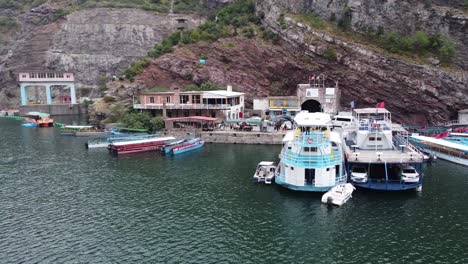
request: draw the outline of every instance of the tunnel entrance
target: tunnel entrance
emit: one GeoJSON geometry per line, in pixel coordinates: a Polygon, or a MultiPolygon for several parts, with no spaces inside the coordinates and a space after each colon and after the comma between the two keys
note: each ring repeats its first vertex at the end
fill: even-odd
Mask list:
{"type": "Polygon", "coordinates": [[[301,104],[301,110],[304,110],[312,113],[317,112],[322,112],[322,107],[320,103],[318,101],[310,99],[311,100],[307,100],[301,104]]]}

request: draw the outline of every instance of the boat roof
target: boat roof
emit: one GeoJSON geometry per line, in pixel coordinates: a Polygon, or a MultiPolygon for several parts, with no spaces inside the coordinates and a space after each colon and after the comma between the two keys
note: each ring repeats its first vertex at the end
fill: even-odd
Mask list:
{"type": "Polygon", "coordinates": [[[93,128],[93,126],[85,126],[71,125],[67,125],[62,128],[76,129],[80,129],[93,128]]]}
{"type": "Polygon", "coordinates": [[[383,108],[362,108],[358,109],[354,109],[354,112],[360,114],[379,114],[390,113],[387,109],[383,108]]]}
{"type": "Polygon", "coordinates": [[[192,120],[207,121],[215,121],[219,119],[215,118],[202,116],[189,116],[187,117],[170,118],[166,118],[165,121],[188,121],[192,120]]]}
{"type": "Polygon", "coordinates": [[[294,140],[295,132],[296,131],[288,131],[285,135],[282,140],[283,144],[285,142],[290,142],[294,140]]]}
{"type": "Polygon", "coordinates": [[[340,133],[336,132],[337,131],[334,131],[330,132],[330,141],[337,143],[342,143],[341,136],[340,138],[340,133]]]}
{"type": "Polygon", "coordinates": [[[130,144],[137,144],[151,142],[166,141],[175,139],[175,138],[171,136],[169,137],[161,137],[146,139],[129,141],[125,141],[112,143],[113,145],[118,146],[130,144]]]}
{"type": "Polygon", "coordinates": [[[270,166],[274,164],[274,162],[270,161],[262,161],[257,165],[262,166],[270,166]]]}
{"type": "Polygon", "coordinates": [[[48,117],[51,116],[47,113],[37,112],[29,112],[25,114],[27,115],[25,116],[37,116],[44,117],[48,117]]]}
{"type": "Polygon", "coordinates": [[[307,111],[301,111],[296,115],[294,119],[298,126],[321,126],[329,124],[331,120],[331,118],[329,114],[325,113],[311,113],[307,111]]]}
{"type": "Polygon", "coordinates": [[[457,133],[451,132],[450,135],[452,136],[467,137],[468,137],[468,133],[457,133]]]}
{"type": "Polygon", "coordinates": [[[419,140],[428,142],[443,146],[450,148],[456,149],[464,151],[468,151],[468,146],[462,144],[458,144],[453,142],[441,139],[431,138],[433,137],[419,136],[411,136],[411,137],[419,140]]]}

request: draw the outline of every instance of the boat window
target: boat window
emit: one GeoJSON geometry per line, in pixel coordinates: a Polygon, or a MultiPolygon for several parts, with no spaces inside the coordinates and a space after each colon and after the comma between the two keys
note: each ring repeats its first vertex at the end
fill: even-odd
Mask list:
{"type": "Polygon", "coordinates": [[[317,152],[317,148],[315,147],[304,147],[304,152],[317,152]]]}
{"type": "Polygon", "coordinates": [[[290,167],[292,171],[293,169],[294,171],[294,167],[290,167]]]}
{"type": "Polygon", "coordinates": [[[327,168],[326,171],[330,171],[330,168],[327,168]]]}
{"type": "Polygon", "coordinates": [[[369,141],[375,141],[375,137],[369,137],[369,141]]]}
{"type": "Polygon", "coordinates": [[[382,138],[381,137],[377,137],[376,140],[378,141],[382,141],[382,138]]]}
{"type": "Polygon", "coordinates": [[[334,119],[337,121],[351,122],[351,119],[350,118],[346,118],[338,117],[334,119]]]}
{"type": "Polygon", "coordinates": [[[361,173],[366,173],[366,169],[363,167],[353,167],[352,171],[354,172],[361,173]]]}

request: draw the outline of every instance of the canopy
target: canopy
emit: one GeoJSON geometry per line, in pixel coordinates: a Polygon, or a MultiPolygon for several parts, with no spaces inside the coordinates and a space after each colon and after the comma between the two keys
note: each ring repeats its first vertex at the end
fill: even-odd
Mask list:
{"type": "Polygon", "coordinates": [[[213,122],[219,120],[216,118],[201,116],[187,116],[189,117],[184,117],[170,118],[166,118],[165,121],[191,121],[195,120],[200,121],[211,121],[213,122]]]}
{"type": "Polygon", "coordinates": [[[49,117],[50,115],[46,113],[36,112],[29,112],[25,114],[27,115],[25,116],[36,116],[45,117],[49,117]]]}

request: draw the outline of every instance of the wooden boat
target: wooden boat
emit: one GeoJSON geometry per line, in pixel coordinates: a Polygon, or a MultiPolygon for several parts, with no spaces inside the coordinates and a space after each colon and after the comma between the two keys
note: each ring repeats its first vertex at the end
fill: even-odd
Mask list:
{"type": "Polygon", "coordinates": [[[183,145],[177,146],[171,150],[171,154],[174,155],[175,155],[198,149],[204,146],[204,141],[199,138],[197,138],[189,142],[181,144],[183,145]]]}
{"type": "Polygon", "coordinates": [[[118,155],[124,154],[155,151],[159,150],[165,145],[167,141],[175,139],[174,137],[159,137],[155,138],[145,139],[132,141],[114,142],[109,144],[109,149],[110,153],[118,155]]]}

